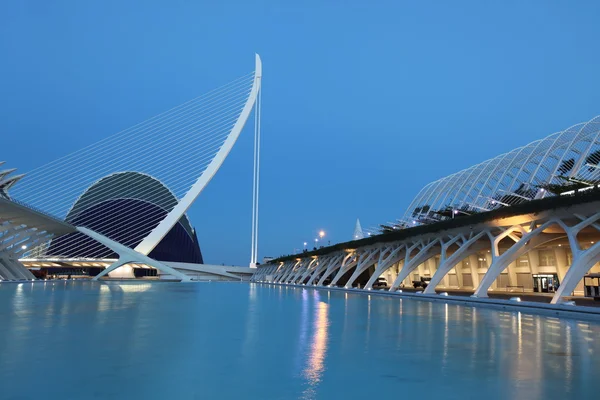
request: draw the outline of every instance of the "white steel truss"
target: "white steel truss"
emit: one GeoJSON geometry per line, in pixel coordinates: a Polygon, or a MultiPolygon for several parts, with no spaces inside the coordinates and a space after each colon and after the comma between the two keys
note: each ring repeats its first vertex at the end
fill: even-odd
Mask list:
{"type": "Polygon", "coordinates": [[[468,168],[426,185],[417,195],[410,204],[397,227],[401,228],[430,223],[449,218],[459,213],[463,214],[474,213],[554,195],[563,188],[565,192],[572,188],[578,188],[600,184],[600,115],[587,122],[575,125],[567,129],[468,168]]]}

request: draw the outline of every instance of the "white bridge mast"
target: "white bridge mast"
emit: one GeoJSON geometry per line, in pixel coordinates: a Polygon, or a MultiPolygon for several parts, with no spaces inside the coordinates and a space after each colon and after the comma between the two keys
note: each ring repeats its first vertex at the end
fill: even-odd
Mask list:
{"type": "Polygon", "coordinates": [[[258,248],[258,227],[259,205],[259,194],[260,172],[260,141],[261,93],[261,82],[262,74],[257,77],[259,81],[257,85],[259,89],[257,99],[255,103],[254,113],[255,117],[254,150],[253,184],[252,226],[251,243],[251,253],[250,268],[257,268],[258,248]]]}

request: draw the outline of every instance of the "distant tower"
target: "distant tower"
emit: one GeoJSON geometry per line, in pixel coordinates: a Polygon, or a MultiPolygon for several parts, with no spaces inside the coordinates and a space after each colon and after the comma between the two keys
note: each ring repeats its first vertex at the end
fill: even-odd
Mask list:
{"type": "Polygon", "coordinates": [[[359,219],[357,219],[355,227],[353,236],[353,240],[363,239],[364,237],[364,235],[359,219]]]}

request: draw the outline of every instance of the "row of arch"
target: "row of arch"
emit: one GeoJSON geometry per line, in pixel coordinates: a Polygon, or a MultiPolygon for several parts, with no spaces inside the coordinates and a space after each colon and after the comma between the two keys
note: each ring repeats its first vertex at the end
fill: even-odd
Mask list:
{"type": "Polygon", "coordinates": [[[428,184],[421,190],[410,204],[399,224],[404,227],[435,222],[442,219],[489,210],[554,195],[567,191],[597,185],[600,181],[600,115],[589,121],[571,126],[567,129],[551,135],[428,184]]]}
{"type": "Polygon", "coordinates": [[[543,245],[560,241],[570,248],[572,261],[561,278],[561,282],[551,302],[560,303],[570,296],[586,273],[600,261],[600,213],[593,212],[594,207],[588,205],[577,210],[570,209],[523,217],[517,224],[501,226],[485,224],[422,237],[416,237],[394,243],[386,243],[333,253],[323,256],[310,256],[261,267],[253,277],[254,281],[323,286],[337,286],[340,282],[348,288],[353,287],[359,278],[366,282],[363,289],[371,290],[378,279],[389,269],[395,266],[399,273],[389,287],[389,291],[396,291],[415,269],[436,256],[440,262],[423,293],[434,294],[435,289],[458,264],[467,258],[482,251],[490,253],[490,261],[485,274],[473,292],[475,297],[487,297],[490,287],[506,269],[520,257],[543,245]]]}

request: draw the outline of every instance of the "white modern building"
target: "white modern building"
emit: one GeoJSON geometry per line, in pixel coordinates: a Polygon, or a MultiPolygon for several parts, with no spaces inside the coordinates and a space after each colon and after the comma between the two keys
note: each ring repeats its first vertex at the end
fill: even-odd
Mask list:
{"type": "Polygon", "coordinates": [[[435,293],[436,289],[472,292],[475,297],[487,297],[490,292],[518,293],[537,292],[552,296],[552,303],[562,302],[570,296],[590,295],[590,286],[599,287],[597,274],[600,270],[600,117],[579,124],[426,185],[413,200],[400,220],[381,225],[379,234],[311,252],[283,257],[262,268],[254,275],[253,280],[315,285],[329,285],[373,289],[382,284],[390,291],[413,287],[427,293],[435,293]]]}
{"type": "Polygon", "coordinates": [[[254,70],[220,87],[89,146],[22,175],[9,177],[11,171],[0,172],[0,198],[7,203],[6,216],[0,209],[0,221],[13,216],[8,214],[8,205],[26,204],[29,210],[43,210],[43,215],[50,216],[58,223],[54,231],[44,230],[45,235],[35,234],[28,243],[15,239],[8,240],[8,234],[17,237],[27,236],[17,227],[5,229],[5,246],[13,250],[11,261],[18,255],[21,264],[33,269],[58,270],[94,275],[96,280],[106,275],[125,278],[158,276],[183,281],[195,279],[248,279],[252,272],[249,268],[205,265],[196,232],[186,213],[219,169],[234,146],[254,110],[255,136],[251,266],[257,266],[259,156],[260,152],[260,95],[262,68],[260,57],[256,54],[254,70]],[[21,250],[14,248],[13,243],[21,245],[21,250]],[[7,194],[10,187],[11,199],[7,194]]]}

